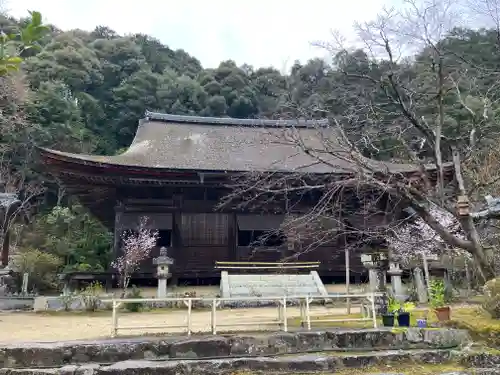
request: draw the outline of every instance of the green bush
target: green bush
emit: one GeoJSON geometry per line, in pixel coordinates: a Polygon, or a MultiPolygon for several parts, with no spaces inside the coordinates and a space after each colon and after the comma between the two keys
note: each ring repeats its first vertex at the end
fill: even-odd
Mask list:
{"type": "Polygon", "coordinates": [[[80,292],[80,296],[82,303],[84,306],[86,311],[94,312],[99,308],[100,302],[100,297],[104,291],[104,290],[101,284],[97,282],[93,282],[90,284],[80,292]]]}
{"type": "MultiPolygon", "coordinates": [[[[130,302],[125,304],[125,309],[130,312],[138,312],[142,309],[143,303],[139,302],[130,302]]],[[[132,298],[136,299],[138,298],[142,298],[141,290],[134,285],[131,292],[127,293],[126,298],[132,298]]]]}
{"type": "Polygon", "coordinates": [[[63,310],[66,311],[70,311],[73,303],[76,299],[76,297],[74,293],[69,293],[71,294],[62,294],[59,298],[60,301],[63,307],[63,310]]]}
{"type": "Polygon", "coordinates": [[[429,281],[429,300],[431,307],[435,309],[437,308],[441,308],[446,306],[445,293],[446,295],[444,281],[439,279],[434,279],[429,281]]]}
{"type": "Polygon", "coordinates": [[[47,252],[42,251],[38,249],[28,248],[21,248],[19,252],[13,255],[11,263],[12,269],[20,275],[18,282],[20,286],[23,273],[29,273],[29,290],[46,291],[56,289],[58,284],[57,272],[62,263],[61,259],[47,252]]]}
{"type": "Polygon", "coordinates": [[[500,279],[496,278],[491,280],[486,283],[483,289],[484,293],[484,301],[482,306],[485,311],[490,314],[492,318],[496,319],[500,319],[500,279]]]}

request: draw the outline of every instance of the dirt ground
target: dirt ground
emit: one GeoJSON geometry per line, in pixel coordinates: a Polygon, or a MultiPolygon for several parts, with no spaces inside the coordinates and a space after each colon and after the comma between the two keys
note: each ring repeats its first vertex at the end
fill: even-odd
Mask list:
{"type": "MultiPolygon", "coordinates": [[[[0,313],[0,341],[6,342],[33,341],[49,341],[103,338],[110,337],[112,329],[111,312],[99,312],[93,315],[83,314],[66,314],[8,313],[0,313]]],[[[119,327],[144,327],[140,329],[118,331],[123,335],[154,333],[165,332],[165,333],[182,332],[186,324],[186,310],[165,310],[165,312],[159,311],[136,313],[123,313],[119,315],[119,327]],[[145,327],[166,326],[180,326],[183,328],[172,328],[154,329],[145,327]]],[[[277,320],[278,314],[277,308],[265,307],[257,308],[226,310],[217,311],[217,325],[224,324],[217,329],[226,331],[243,330],[276,329],[277,325],[264,326],[258,323],[277,320]],[[255,322],[255,325],[241,325],[242,322],[249,323],[255,322]]],[[[210,331],[210,311],[193,311],[191,327],[193,332],[210,331]]],[[[311,310],[311,315],[346,314],[345,308],[329,308],[322,306],[313,306],[311,310]]],[[[289,307],[286,314],[290,318],[300,316],[299,308],[289,307]]],[[[352,312],[357,313],[360,309],[353,306],[352,312]]]]}

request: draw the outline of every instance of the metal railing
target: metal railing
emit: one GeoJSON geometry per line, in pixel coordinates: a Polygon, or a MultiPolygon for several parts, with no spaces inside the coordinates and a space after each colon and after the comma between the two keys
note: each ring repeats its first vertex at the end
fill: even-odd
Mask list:
{"type": "Polygon", "coordinates": [[[212,334],[216,335],[219,328],[233,326],[274,326],[280,330],[288,333],[288,322],[289,316],[287,311],[288,303],[298,302],[300,314],[300,325],[310,331],[313,323],[372,321],[373,327],[377,329],[377,322],[375,310],[375,298],[383,295],[380,293],[370,293],[366,294],[336,294],[321,296],[294,296],[272,297],[245,297],[223,298],[198,298],[182,297],[176,298],[172,297],[164,298],[138,298],[108,299],[101,302],[112,304],[112,329],[111,336],[116,337],[119,331],[129,330],[166,329],[184,328],[187,335],[192,335],[193,302],[203,302],[209,305],[211,310],[210,319],[210,326],[212,334]],[[167,302],[176,303],[182,302],[187,307],[185,323],[181,325],[153,325],[119,326],[119,310],[123,303],[151,303],[163,303],[167,302]],[[272,320],[250,321],[240,321],[236,323],[219,323],[217,319],[217,309],[225,302],[260,302],[264,300],[270,302],[276,302],[277,308],[277,318],[272,320]],[[330,302],[335,299],[361,299],[361,318],[325,319],[311,319],[311,304],[315,301],[326,301],[330,302]]]}

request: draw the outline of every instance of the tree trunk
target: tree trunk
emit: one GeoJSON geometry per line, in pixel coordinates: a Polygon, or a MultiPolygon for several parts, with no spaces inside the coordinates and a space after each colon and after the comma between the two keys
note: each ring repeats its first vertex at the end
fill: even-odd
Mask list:
{"type": "Polygon", "coordinates": [[[9,254],[10,240],[9,231],[7,230],[2,234],[2,238],[1,240],[2,244],[0,257],[1,259],[1,264],[2,268],[7,267],[9,260],[9,254]]]}
{"type": "Polygon", "coordinates": [[[130,276],[128,275],[123,275],[122,278],[122,291],[120,299],[121,298],[126,298],[127,291],[130,280],[130,276]]]}
{"type": "Polygon", "coordinates": [[[495,277],[495,273],[490,260],[486,255],[481,245],[474,252],[470,252],[473,257],[477,267],[479,274],[483,280],[485,282],[495,277]]]}
{"type": "MultiPolygon", "coordinates": [[[[484,250],[472,216],[468,213],[464,216],[459,216],[458,218],[462,227],[468,238],[471,241],[472,245],[469,249],[465,249],[473,256],[478,268],[479,273],[483,280],[485,282],[495,277],[494,269],[484,250]]],[[[457,149],[453,147],[452,149],[452,153],[455,175],[457,181],[458,193],[469,200],[465,187],[465,185],[461,170],[461,164],[460,155],[457,149]]]]}

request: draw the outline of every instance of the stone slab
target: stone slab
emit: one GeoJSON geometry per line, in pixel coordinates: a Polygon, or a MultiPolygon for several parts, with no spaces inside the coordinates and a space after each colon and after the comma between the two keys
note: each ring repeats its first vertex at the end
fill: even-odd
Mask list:
{"type": "Polygon", "coordinates": [[[68,364],[79,364],[91,362],[100,363],[114,363],[129,360],[195,359],[252,356],[266,356],[328,351],[350,351],[440,349],[458,348],[469,343],[470,339],[467,331],[451,329],[425,330],[415,328],[404,331],[396,331],[388,329],[340,330],[310,332],[278,333],[247,335],[197,336],[185,337],[163,337],[65,342],[7,344],[0,346],[0,368],[43,367],[58,367],[68,364]]]}
{"type": "Polygon", "coordinates": [[[55,374],[70,375],[164,375],[191,374],[196,375],[229,374],[241,371],[262,372],[327,372],[350,368],[363,368],[380,365],[395,365],[403,363],[411,363],[420,364],[424,363],[433,364],[446,363],[453,359],[453,353],[448,350],[421,350],[417,351],[388,351],[379,353],[375,352],[362,354],[344,355],[313,354],[276,357],[230,358],[206,360],[178,360],[164,361],[134,360],[118,362],[111,365],[89,365],[79,366],[71,365],[60,368],[44,369],[8,369],[2,374],[17,375],[50,375],[55,374]]]}
{"type": "Polygon", "coordinates": [[[327,292],[325,287],[318,275],[316,271],[312,271],[308,274],[229,274],[226,272],[221,279],[221,297],[226,298],[251,297],[272,297],[295,296],[326,296],[327,292]]]}

